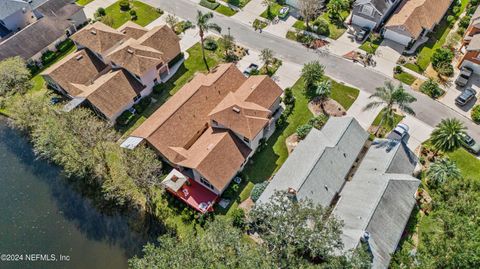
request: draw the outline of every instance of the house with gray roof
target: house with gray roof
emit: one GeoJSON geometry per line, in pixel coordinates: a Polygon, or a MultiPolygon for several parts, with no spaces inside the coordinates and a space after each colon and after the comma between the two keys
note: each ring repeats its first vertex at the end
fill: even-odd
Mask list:
{"type": "Polygon", "coordinates": [[[394,11],[399,4],[402,0],[356,0],[353,6],[352,13],[352,17],[351,22],[355,25],[362,27],[367,27],[371,29],[379,29],[394,11]]]}
{"type": "Polygon", "coordinates": [[[345,250],[355,249],[361,244],[366,244],[373,257],[372,268],[388,268],[391,258],[397,247],[415,204],[415,194],[421,181],[412,176],[417,164],[417,159],[413,152],[409,149],[403,141],[384,139],[375,139],[360,164],[352,179],[345,184],[332,214],[344,222],[342,238],[345,250]]]}
{"type": "Polygon", "coordinates": [[[308,198],[317,204],[327,207],[329,206],[342,188],[352,167],[357,160],[359,155],[364,147],[369,135],[353,117],[345,117],[339,118],[331,117],[322,130],[312,129],[305,139],[299,143],[286,161],[273,178],[257,202],[267,202],[276,191],[286,191],[295,196],[299,200],[308,198]]]}
{"type": "Polygon", "coordinates": [[[31,2],[20,0],[0,0],[0,32],[3,36],[0,33],[0,60],[10,57],[19,56],[26,60],[37,60],[41,58],[42,53],[48,50],[56,50],[55,46],[77,30],[82,25],[86,23],[87,19],[82,7],[76,4],[74,0],[35,0],[31,2]],[[9,11],[3,10],[3,7],[6,7],[6,3],[15,3],[15,5],[9,5],[9,11]],[[14,13],[15,8],[20,8],[14,13]],[[24,21],[26,17],[29,21],[24,21]],[[9,18],[13,16],[14,20],[9,18]]]}

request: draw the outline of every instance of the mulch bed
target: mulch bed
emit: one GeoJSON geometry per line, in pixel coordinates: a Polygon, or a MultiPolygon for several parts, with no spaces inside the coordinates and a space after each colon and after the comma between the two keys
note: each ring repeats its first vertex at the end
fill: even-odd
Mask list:
{"type": "Polygon", "coordinates": [[[325,101],[323,107],[324,105],[324,109],[322,109],[321,104],[321,102],[314,100],[310,102],[309,101],[308,107],[311,112],[316,116],[317,116],[321,114],[326,114],[330,116],[339,117],[346,115],[346,110],[339,103],[332,99],[328,99],[330,100],[325,101]]]}

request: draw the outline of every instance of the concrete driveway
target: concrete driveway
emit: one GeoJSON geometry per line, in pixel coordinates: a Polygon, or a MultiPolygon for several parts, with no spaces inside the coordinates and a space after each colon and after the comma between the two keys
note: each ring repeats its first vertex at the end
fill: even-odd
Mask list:
{"type": "Polygon", "coordinates": [[[409,134],[410,136],[408,140],[407,144],[411,150],[416,151],[417,148],[424,142],[429,139],[430,135],[434,128],[428,125],[414,117],[409,115],[408,115],[400,122],[409,126],[409,134]]]}
{"type": "Polygon", "coordinates": [[[258,18],[262,12],[266,9],[266,6],[264,5],[262,0],[251,0],[246,6],[234,15],[231,18],[235,19],[243,23],[251,26],[252,25],[254,20],[258,18]]]}
{"type": "Polygon", "coordinates": [[[286,61],[283,61],[282,64],[272,78],[282,89],[284,89],[288,87],[292,87],[299,78],[300,78],[301,74],[301,70],[303,66],[298,64],[286,61]]]}
{"type": "Polygon", "coordinates": [[[271,23],[262,31],[268,32],[277,36],[284,38],[289,30],[291,29],[293,25],[297,20],[292,16],[288,16],[285,21],[281,19],[277,22],[275,23],[271,23]]]}
{"type": "Polygon", "coordinates": [[[355,35],[357,28],[358,27],[350,26],[350,24],[345,32],[345,33],[336,40],[333,40],[329,46],[328,50],[332,53],[337,55],[342,56],[352,51],[357,49],[361,44],[361,43],[356,41],[355,39],[355,35]]]}
{"type": "Polygon", "coordinates": [[[117,1],[118,0],[96,0],[84,6],[84,11],[87,18],[94,18],[94,14],[98,8],[102,7],[105,8],[111,5],[117,1]]]}
{"type": "Polygon", "coordinates": [[[471,110],[475,105],[480,103],[479,101],[480,91],[480,75],[473,74],[466,87],[457,87],[453,81],[449,86],[451,87],[447,87],[445,95],[438,100],[457,112],[468,118],[471,118],[471,110]],[[474,89],[477,93],[477,97],[472,100],[464,106],[459,106],[455,104],[455,100],[462,92],[466,88],[470,88],[474,89]]]}
{"type": "Polygon", "coordinates": [[[405,47],[402,45],[392,41],[388,40],[383,40],[376,51],[373,58],[376,62],[374,69],[386,75],[391,77],[393,73],[393,69],[397,64],[397,62],[401,55],[405,47]]]}

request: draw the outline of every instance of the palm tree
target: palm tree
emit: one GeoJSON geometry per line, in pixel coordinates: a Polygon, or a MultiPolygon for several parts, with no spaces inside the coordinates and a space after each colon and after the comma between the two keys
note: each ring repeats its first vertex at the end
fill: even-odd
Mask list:
{"type": "Polygon", "coordinates": [[[324,103],[324,102],[330,98],[331,92],[331,81],[327,79],[320,82],[316,83],[316,87],[315,92],[317,100],[319,101],[323,112],[325,112],[324,103]]]}
{"type": "Polygon", "coordinates": [[[394,86],[391,81],[386,81],[384,87],[380,87],[376,88],[376,92],[369,97],[370,99],[374,98],[378,99],[367,104],[364,110],[368,110],[382,106],[384,107],[381,113],[381,120],[379,125],[374,135],[378,135],[378,133],[385,122],[390,125],[390,126],[394,124],[395,117],[395,113],[394,108],[397,107],[403,112],[411,115],[415,115],[415,113],[409,105],[417,100],[405,90],[401,84],[394,86]]]}
{"type": "Polygon", "coordinates": [[[268,48],[266,48],[262,50],[261,49],[260,58],[264,63],[265,64],[265,68],[268,75],[269,73],[269,66],[273,63],[274,59],[274,54],[272,50],[268,48]]]}
{"type": "Polygon", "coordinates": [[[450,152],[455,150],[461,147],[465,143],[464,140],[465,132],[466,128],[460,120],[456,119],[443,119],[436,127],[434,131],[432,132],[430,140],[432,144],[436,149],[435,155],[437,155],[438,151],[450,152]]]}
{"type": "Polygon", "coordinates": [[[205,39],[205,34],[209,32],[207,31],[214,30],[220,33],[221,31],[221,27],[215,23],[214,23],[209,22],[213,17],[214,16],[212,12],[203,13],[199,10],[198,9],[196,25],[198,27],[199,35],[201,40],[202,56],[208,72],[210,71],[206,58],[205,53],[204,43],[205,39]]]}
{"type": "Polygon", "coordinates": [[[315,85],[315,84],[321,80],[324,74],[324,71],[325,67],[317,60],[304,64],[304,66],[301,71],[302,77],[304,81],[305,85],[306,92],[308,93],[315,85]]]}
{"type": "Polygon", "coordinates": [[[441,184],[445,183],[448,179],[457,179],[461,178],[461,173],[455,162],[452,161],[447,158],[442,158],[431,164],[430,168],[427,172],[428,182],[435,184],[441,184]]]}

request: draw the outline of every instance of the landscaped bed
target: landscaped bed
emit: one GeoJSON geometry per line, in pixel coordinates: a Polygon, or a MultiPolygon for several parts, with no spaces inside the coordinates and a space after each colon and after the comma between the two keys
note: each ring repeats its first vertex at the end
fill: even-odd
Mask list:
{"type": "MultiPolygon", "coordinates": [[[[141,26],[145,26],[161,16],[157,9],[140,1],[131,1],[130,4],[131,7],[130,10],[135,10],[137,19],[133,21],[141,26]]],[[[120,2],[122,1],[118,1],[105,9],[106,16],[110,16],[113,20],[111,27],[116,29],[128,21],[131,20],[132,16],[129,11],[122,11],[120,8],[120,2]]]]}
{"type": "Polygon", "coordinates": [[[93,1],[95,0],[76,0],[76,3],[81,6],[84,6],[88,4],[93,1]]]}
{"type": "MultiPolygon", "coordinates": [[[[346,30],[347,29],[343,23],[343,21],[336,22],[331,20],[327,12],[318,17],[321,18],[325,20],[328,24],[328,34],[324,35],[328,37],[337,40],[346,30]]],[[[305,21],[297,20],[293,25],[293,27],[299,30],[307,30],[307,28],[304,22],[305,21]]],[[[340,14],[342,18],[346,18],[349,14],[349,12],[348,11],[344,11],[340,14]]],[[[310,25],[311,25],[315,22],[311,20],[310,25]]]]}
{"type": "Polygon", "coordinates": [[[209,9],[213,10],[226,16],[232,16],[237,13],[236,12],[235,10],[231,8],[219,3],[219,2],[211,0],[201,0],[200,3],[200,5],[209,9]]]}
{"type": "Polygon", "coordinates": [[[275,18],[275,17],[279,15],[280,10],[283,6],[277,3],[274,3],[270,5],[270,15],[268,11],[268,6],[267,9],[265,11],[260,14],[260,17],[271,20],[275,18]]]}
{"type": "Polygon", "coordinates": [[[383,40],[381,37],[377,36],[376,35],[372,37],[372,33],[369,37],[359,48],[370,54],[375,54],[376,51],[383,40]]]}
{"type": "MultiPolygon", "coordinates": [[[[393,124],[389,125],[386,121],[382,122],[380,130],[378,132],[377,137],[384,137],[391,132],[396,125],[404,118],[404,116],[397,114],[395,114],[393,124]]],[[[382,120],[382,113],[384,112],[384,108],[377,116],[369,129],[369,132],[373,135],[378,130],[378,126],[379,126],[382,120]]]]}

